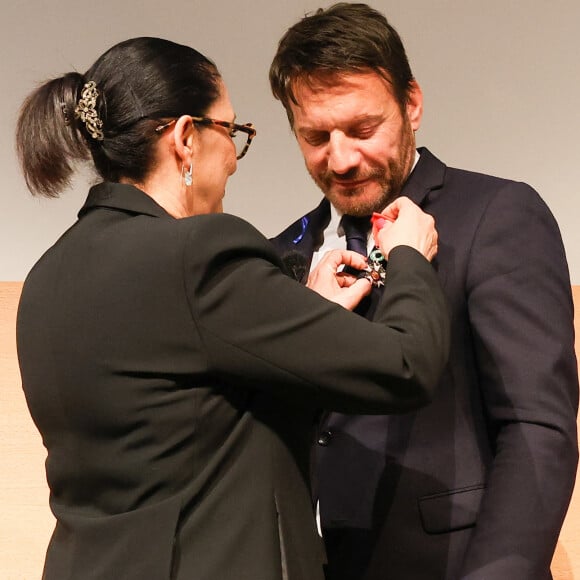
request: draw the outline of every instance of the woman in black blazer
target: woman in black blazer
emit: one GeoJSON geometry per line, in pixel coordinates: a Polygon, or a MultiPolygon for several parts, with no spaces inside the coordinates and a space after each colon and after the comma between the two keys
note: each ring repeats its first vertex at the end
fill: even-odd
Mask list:
{"type": "Polygon", "coordinates": [[[32,193],[54,197],[67,185],[77,160],[91,159],[101,182],[92,188],[76,222],[36,264],[26,279],[18,312],[17,339],[23,386],[31,413],[48,451],[46,466],[51,508],[58,521],[46,555],[45,580],[322,580],[324,553],[316,531],[309,491],[309,453],[315,416],[321,408],[357,413],[400,412],[425,404],[442,370],[448,351],[448,322],[442,294],[428,260],[437,251],[434,224],[409,201],[397,202],[395,223],[377,234],[381,249],[389,258],[387,286],[373,323],[349,312],[371,285],[336,273],[340,264],[365,267],[360,255],[336,252],[326,257],[310,285],[338,305],[287,277],[269,242],[244,220],[221,213],[225,185],[256,131],[249,125],[237,125],[227,91],[214,64],[193,49],[156,38],[138,38],[119,43],[101,56],[85,74],[71,73],[43,84],[25,101],[18,121],[17,146],[25,177],[32,193]]]}

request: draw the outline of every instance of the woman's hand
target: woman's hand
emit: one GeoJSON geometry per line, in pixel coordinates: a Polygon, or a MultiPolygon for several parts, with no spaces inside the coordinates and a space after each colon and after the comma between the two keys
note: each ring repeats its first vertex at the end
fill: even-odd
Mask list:
{"type": "Polygon", "coordinates": [[[438,247],[438,237],[433,217],[423,211],[407,197],[399,197],[393,202],[380,214],[373,214],[373,235],[376,244],[387,259],[391,250],[398,245],[407,245],[417,250],[430,262],[437,253],[438,247]]]}
{"type": "Polygon", "coordinates": [[[358,270],[366,269],[367,263],[366,258],[355,252],[344,250],[334,250],[326,252],[316,267],[310,274],[308,278],[307,286],[324,297],[342,306],[347,309],[352,310],[356,307],[362,298],[370,293],[372,286],[368,280],[339,272],[338,268],[342,265],[350,266],[358,270]]]}

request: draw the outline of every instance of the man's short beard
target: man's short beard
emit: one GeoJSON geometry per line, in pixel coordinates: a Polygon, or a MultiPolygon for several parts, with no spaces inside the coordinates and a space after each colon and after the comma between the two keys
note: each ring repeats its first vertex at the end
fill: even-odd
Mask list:
{"type": "Polygon", "coordinates": [[[317,184],[334,207],[341,213],[356,216],[363,216],[382,211],[387,205],[399,196],[407,176],[402,174],[400,166],[392,162],[389,166],[388,176],[384,169],[376,169],[366,176],[353,176],[353,179],[369,179],[370,183],[351,190],[344,190],[339,196],[332,191],[332,181],[336,179],[334,175],[326,175],[321,179],[315,179],[317,184]],[[382,194],[371,197],[370,199],[364,196],[364,189],[370,185],[379,185],[382,194]]]}

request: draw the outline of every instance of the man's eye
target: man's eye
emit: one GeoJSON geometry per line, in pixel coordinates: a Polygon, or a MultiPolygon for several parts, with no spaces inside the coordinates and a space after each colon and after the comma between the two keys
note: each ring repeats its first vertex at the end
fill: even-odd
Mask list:
{"type": "Polygon", "coordinates": [[[321,135],[313,135],[305,136],[304,138],[307,143],[312,146],[318,146],[328,141],[328,135],[324,134],[319,134],[321,135]]]}
{"type": "Polygon", "coordinates": [[[371,137],[375,134],[376,128],[372,127],[367,127],[363,128],[359,128],[354,131],[353,131],[352,135],[354,138],[363,139],[367,139],[371,137]]]}

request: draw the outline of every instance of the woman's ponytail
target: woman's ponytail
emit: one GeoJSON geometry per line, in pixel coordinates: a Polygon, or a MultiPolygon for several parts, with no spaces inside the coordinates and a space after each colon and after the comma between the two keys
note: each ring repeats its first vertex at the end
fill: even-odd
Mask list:
{"type": "Polygon", "coordinates": [[[62,77],[48,81],[31,93],[22,105],[17,123],[16,134],[16,148],[21,167],[28,187],[32,194],[48,197],[57,197],[70,183],[77,162],[90,159],[90,151],[86,141],[78,129],[78,121],[75,117],[75,112],[85,81],[80,73],[69,73],[62,77]]]}

